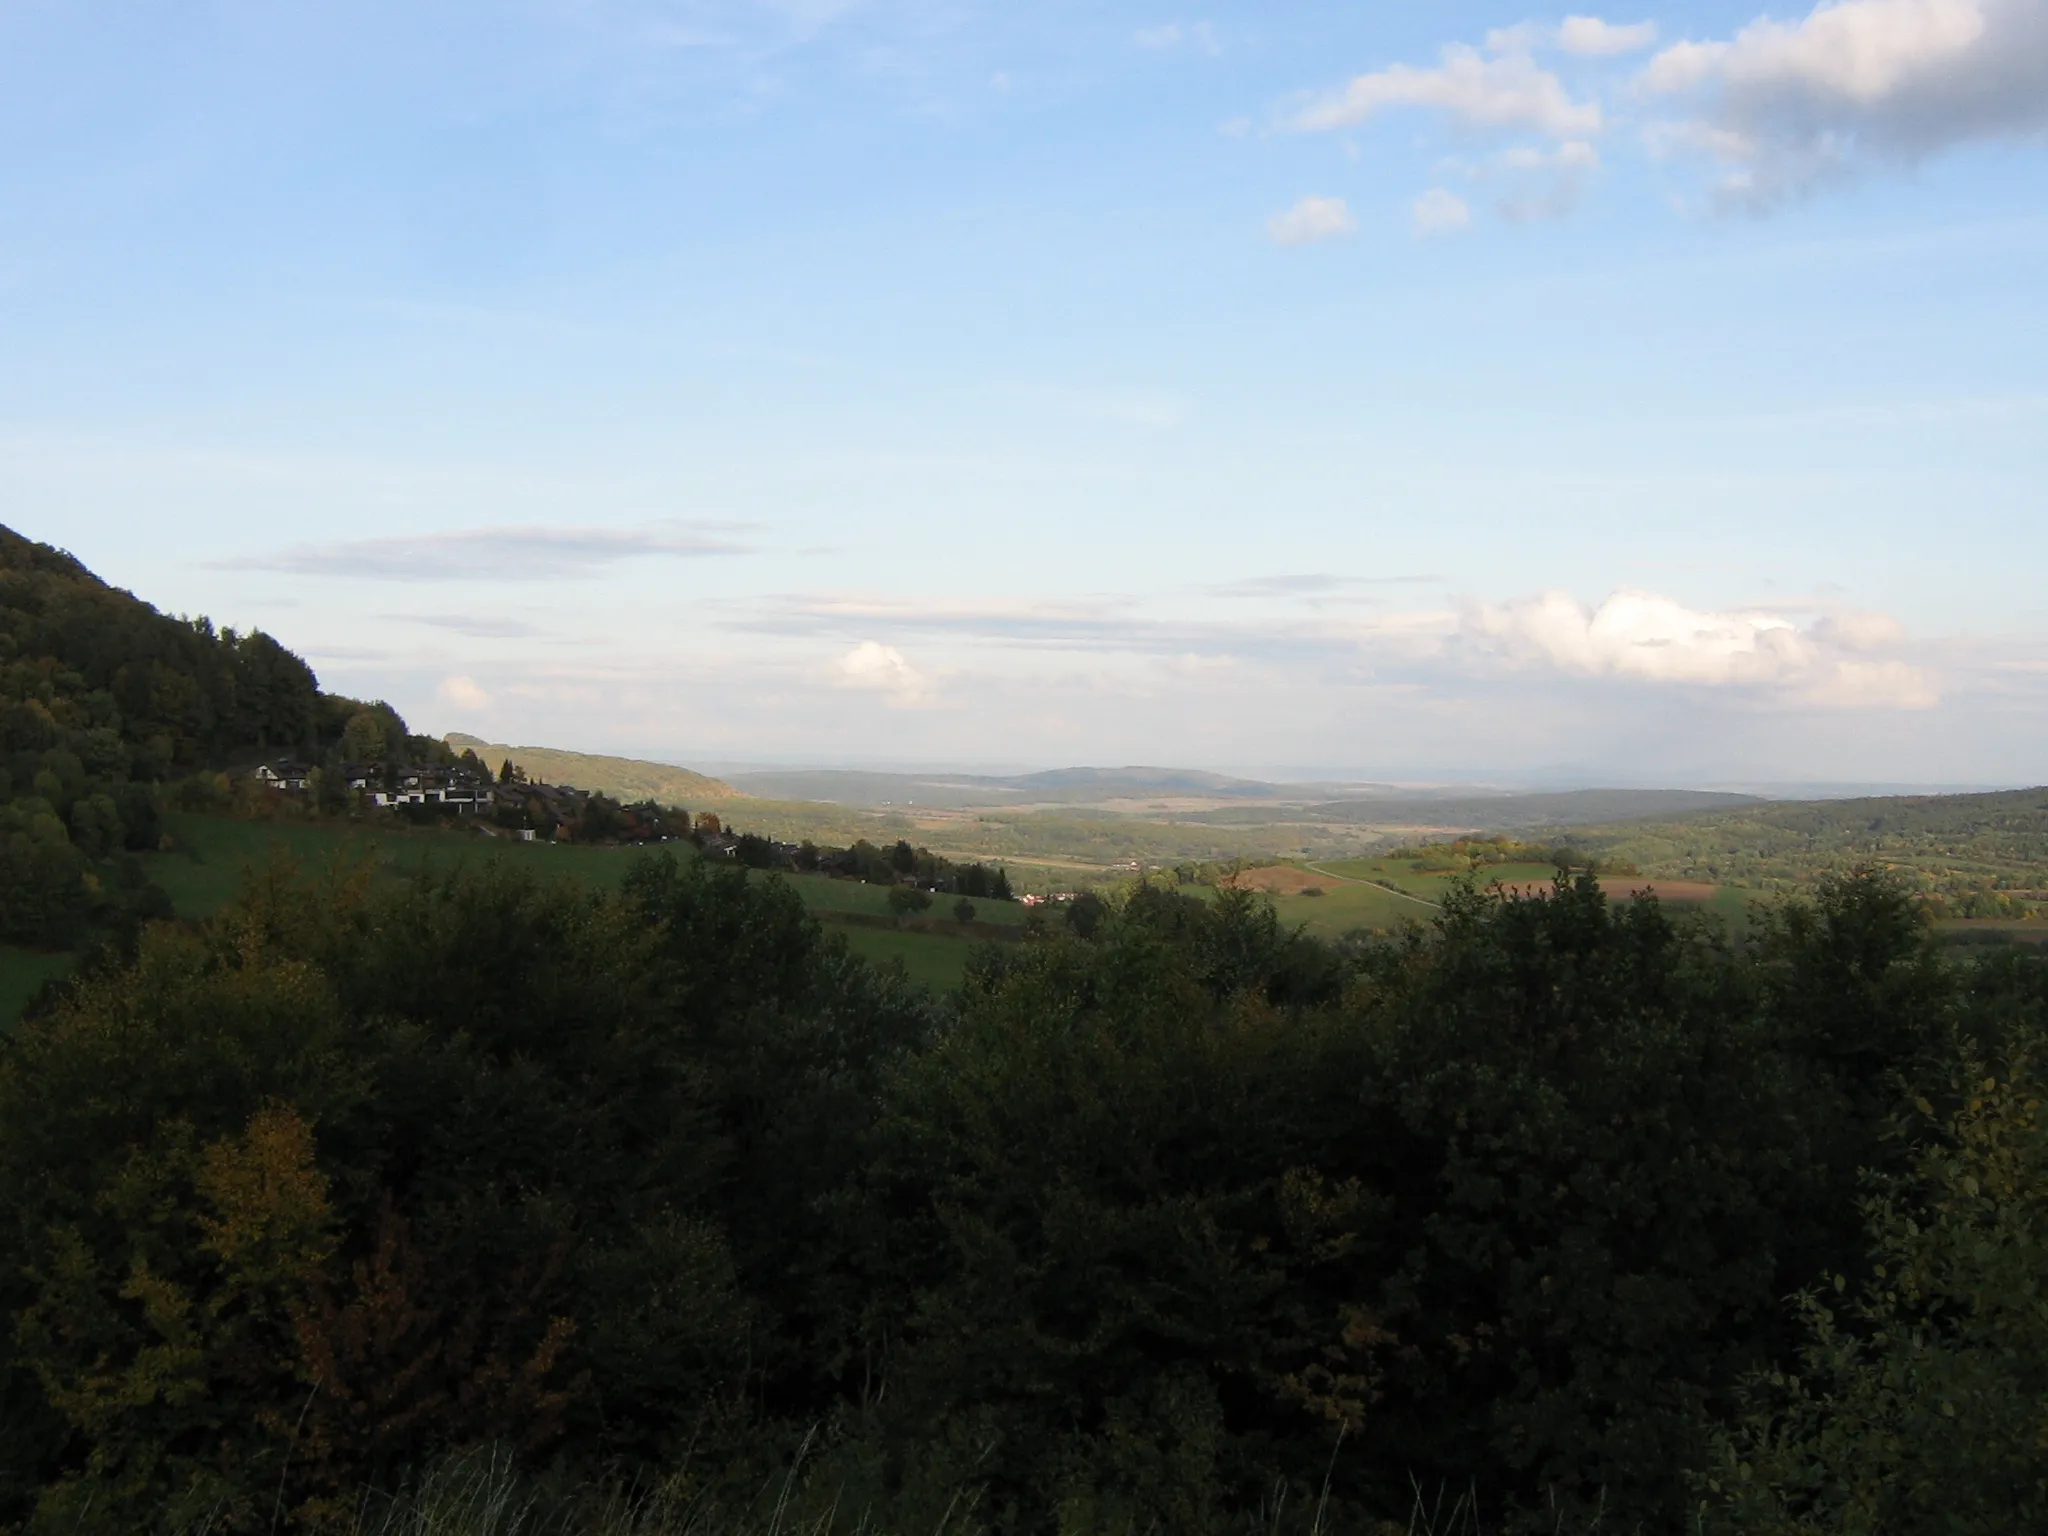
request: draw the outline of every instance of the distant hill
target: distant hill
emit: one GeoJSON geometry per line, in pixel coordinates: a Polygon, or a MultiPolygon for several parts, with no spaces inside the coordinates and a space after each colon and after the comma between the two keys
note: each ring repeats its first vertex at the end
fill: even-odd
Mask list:
{"type": "Polygon", "coordinates": [[[1272,798],[1286,794],[1283,786],[1196,770],[1138,766],[1114,768],[1076,767],[1031,773],[997,781],[1029,796],[1037,794],[1044,798],[1064,798],[1079,792],[1093,799],[1194,796],[1225,798],[1272,798]]]}
{"type": "Polygon", "coordinates": [[[1405,819],[1434,824],[1470,823],[1476,828],[1495,830],[1574,825],[1658,816],[1677,816],[1763,804],[1761,797],[1717,791],[1619,789],[1590,789],[1568,791],[1476,796],[1394,796],[1327,802],[1308,807],[1306,813],[1326,820],[1388,824],[1405,819]]]}
{"type": "MultiPolygon", "coordinates": [[[[1642,817],[1677,816],[1766,804],[1758,797],[1732,793],[1684,790],[1588,789],[1556,793],[1397,791],[1379,795],[1297,804],[1287,812],[1287,819],[1306,824],[1390,828],[1432,828],[1470,832],[1499,832],[1623,821],[1642,817]]],[[[1273,819],[1275,813],[1266,807],[1231,807],[1187,815],[1183,819],[1221,826],[1250,825],[1273,819]]]]}
{"type": "Polygon", "coordinates": [[[731,775],[731,782],[746,793],[765,797],[819,801],[870,808],[911,805],[935,809],[994,808],[1026,804],[1087,805],[1119,800],[1188,798],[1279,802],[1303,798],[1300,788],[1187,769],[1132,766],[1115,768],[1074,767],[1014,775],[924,774],[812,769],[760,770],[731,775]]]}
{"type": "Polygon", "coordinates": [[[443,739],[454,751],[473,750],[493,770],[508,758],[533,780],[603,793],[627,804],[650,800],[663,805],[697,808],[745,798],[745,793],[722,781],[677,766],[641,760],[575,752],[551,748],[494,744],[462,733],[450,733],[443,739]]]}

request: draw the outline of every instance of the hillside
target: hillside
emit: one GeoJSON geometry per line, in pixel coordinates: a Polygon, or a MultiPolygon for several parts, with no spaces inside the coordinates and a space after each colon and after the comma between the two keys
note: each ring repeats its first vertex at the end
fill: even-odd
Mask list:
{"type": "Polygon", "coordinates": [[[457,753],[470,749],[493,768],[508,758],[532,780],[602,793],[625,803],[650,801],[669,806],[698,807],[746,798],[741,791],[720,780],[668,764],[550,748],[489,743],[462,733],[449,733],[443,740],[457,753]]]}
{"type": "Polygon", "coordinates": [[[238,754],[269,749],[309,752],[359,705],[325,699],[305,662],[262,633],[215,629],[211,622],[171,617],[97,578],[70,555],[0,527],[0,940],[62,946],[117,918],[141,896],[127,852],[155,847],[160,834],[154,785],[238,754]]]}
{"type": "Polygon", "coordinates": [[[2048,909],[2048,787],[1983,794],[1870,797],[1837,801],[1765,802],[1685,817],[1646,819],[1574,829],[1573,839],[1608,861],[1635,864],[1645,875],[1710,881],[1786,891],[1866,862],[1896,871],[1943,915],[1958,917],[2024,917],[2048,909]]]}

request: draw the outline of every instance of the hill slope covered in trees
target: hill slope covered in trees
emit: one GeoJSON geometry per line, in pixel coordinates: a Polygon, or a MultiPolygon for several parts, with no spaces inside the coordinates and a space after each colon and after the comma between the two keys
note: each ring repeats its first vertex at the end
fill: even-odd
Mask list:
{"type": "Polygon", "coordinates": [[[402,754],[416,741],[390,707],[323,694],[308,664],[266,634],[215,627],[209,620],[172,617],[99,579],[70,555],[0,527],[0,940],[69,947],[95,928],[154,908],[148,886],[129,855],[159,842],[162,785],[201,770],[272,751],[316,759],[349,745],[402,754]]]}

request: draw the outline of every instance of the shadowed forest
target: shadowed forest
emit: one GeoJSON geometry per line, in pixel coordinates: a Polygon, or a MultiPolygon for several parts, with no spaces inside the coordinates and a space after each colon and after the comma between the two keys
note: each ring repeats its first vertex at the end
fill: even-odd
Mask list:
{"type": "Polygon", "coordinates": [[[659,1489],[735,1529],[767,1517],[885,1531],[1370,1530],[1407,1520],[1418,1489],[1498,1530],[2016,1530],[2041,1515],[2048,1342],[2039,1303],[2048,1157],[2037,1114],[2048,966],[2016,949],[1961,966],[1941,957],[1908,898],[1879,876],[1852,876],[1770,914],[1741,944],[1646,900],[1613,904],[1589,877],[1532,900],[1464,893],[1407,938],[1333,947],[1285,930],[1256,895],[1137,891],[1093,930],[982,950],[963,990],[944,1000],[852,959],[782,882],[651,854],[610,894],[498,867],[389,885],[275,865],[205,925],[152,927],[32,1014],[0,1055],[0,1212],[16,1262],[0,1277],[1,1519],[28,1530],[348,1528],[366,1499],[484,1447],[546,1487],[659,1489]]]}

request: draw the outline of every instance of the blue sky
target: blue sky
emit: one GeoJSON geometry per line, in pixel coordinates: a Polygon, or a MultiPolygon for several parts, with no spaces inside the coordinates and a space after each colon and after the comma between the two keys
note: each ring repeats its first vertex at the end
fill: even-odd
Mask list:
{"type": "Polygon", "coordinates": [[[1712,3],[1585,15],[1472,4],[1157,5],[866,0],[74,5],[0,0],[0,517],[165,607],[277,633],[339,690],[392,699],[418,727],[691,761],[1120,762],[1510,776],[1561,763],[1612,779],[2041,782],[2048,761],[2048,0],[1850,0],[1815,11],[1712,3]]]}

